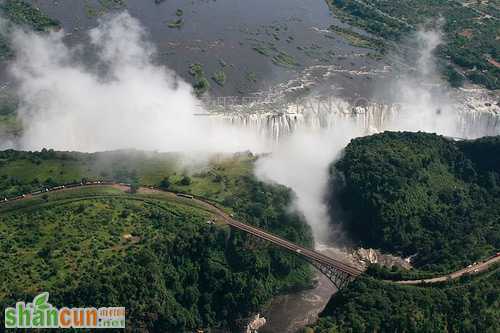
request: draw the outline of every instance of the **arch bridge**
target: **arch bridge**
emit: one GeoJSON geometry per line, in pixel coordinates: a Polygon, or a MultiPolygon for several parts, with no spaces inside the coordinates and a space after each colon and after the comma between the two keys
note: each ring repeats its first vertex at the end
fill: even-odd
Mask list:
{"type": "Polygon", "coordinates": [[[362,274],[362,271],[356,268],[346,264],[340,261],[329,257],[317,251],[307,248],[301,246],[267,232],[259,228],[237,221],[232,218],[225,219],[225,222],[234,228],[269,242],[274,245],[293,253],[301,257],[309,262],[328,278],[335,286],[339,290],[345,287],[350,282],[362,274]]]}

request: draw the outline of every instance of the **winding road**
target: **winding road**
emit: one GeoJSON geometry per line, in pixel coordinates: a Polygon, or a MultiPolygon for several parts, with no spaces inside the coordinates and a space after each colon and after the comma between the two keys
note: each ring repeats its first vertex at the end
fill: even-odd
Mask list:
{"type": "MultiPolygon", "coordinates": [[[[347,274],[356,277],[362,274],[362,271],[358,269],[334,259],[314,250],[308,249],[271,234],[261,229],[238,221],[216,206],[198,197],[184,200],[190,200],[210,211],[220,218],[221,221],[235,228],[243,231],[270,242],[278,246],[286,249],[304,257],[307,259],[326,263],[347,274]]],[[[443,282],[459,278],[466,274],[475,274],[488,270],[494,263],[500,263],[500,255],[497,254],[486,260],[475,263],[457,271],[444,275],[432,278],[413,280],[389,281],[391,282],[404,285],[430,284],[443,282]]],[[[150,191],[165,193],[175,196],[175,193],[156,189],[146,189],[150,191]]]]}
{"type": "Polygon", "coordinates": [[[211,212],[222,222],[236,229],[243,231],[256,237],[260,238],[280,247],[288,250],[310,261],[314,261],[318,263],[335,267],[336,269],[353,277],[356,277],[362,274],[362,271],[352,266],[346,264],[340,261],[327,256],[319,252],[296,244],[279,237],[257,227],[246,224],[237,220],[217,206],[198,197],[194,196],[192,198],[180,197],[176,193],[157,189],[145,188],[141,188],[138,192],[147,193],[155,193],[153,192],[168,194],[172,196],[176,196],[182,200],[188,200],[193,202],[211,212]]]}
{"type": "Polygon", "coordinates": [[[483,262],[478,262],[467,267],[449,274],[437,277],[426,279],[413,280],[409,280],[395,281],[395,283],[404,285],[408,285],[431,284],[436,283],[445,282],[449,280],[457,279],[466,274],[476,274],[488,270],[492,265],[496,263],[500,263],[500,255],[496,255],[483,262]]]}
{"type": "MultiPolygon", "coordinates": [[[[341,274],[353,279],[364,273],[359,269],[332,258],[312,249],[306,248],[279,237],[257,227],[246,224],[235,219],[234,217],[212,203],[203,198],[187,194],[177,193],[151,187],[141,187],[138,192],[144,194],[150,194],[159,193],[181,201],[187,203],[193,203],[207,211],[212,213],[220,222],[264,240],[304,258],[313,264],[333,268],[341,274]]],[[[485,271],[496,263],[500,263],[500,252],[495,255],[487,259],[487,260],[475,263],[452,273],[432,278],[414,280],[386,281],[403,285],[413,285],[438,283],[459,278],[466,274],[476,274],[485,271]]],[[[129,190],[129,184],[99,181],[82,184],[73,184],[69,186],[59,186],[54,188],[27,194],[9,200],[1,201],[0,204],[4,205],[10,202],[28,199],[40,194],[47,192],[65,191],[80,187],[93,186],[110,186],[125,191],[129,190]]]]}

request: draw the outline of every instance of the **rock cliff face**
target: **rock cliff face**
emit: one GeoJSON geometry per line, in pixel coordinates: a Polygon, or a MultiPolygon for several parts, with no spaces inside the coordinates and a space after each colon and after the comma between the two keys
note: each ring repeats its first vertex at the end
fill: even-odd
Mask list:
{"type": "Polygon", "coordinates": [[[265,318],[260,316],[260,314],[256,314],[250,321],[246,329],[245,333],[257,333],[259,329],[265,325],[266,324],[266,320],[265,318]]]}
{"type": "Polygon", "coordinates": [[[357,260],[366,267],[370,264],[374,264],[376,263],[389,268],[395,266],[400,267],[406,269],[411,269],[411,257],[405,259],[392,255],[388,254],[384,254],[377,250],[369,248],[368,249],[360,248],[353,251],[352,256],[357,260]]]}

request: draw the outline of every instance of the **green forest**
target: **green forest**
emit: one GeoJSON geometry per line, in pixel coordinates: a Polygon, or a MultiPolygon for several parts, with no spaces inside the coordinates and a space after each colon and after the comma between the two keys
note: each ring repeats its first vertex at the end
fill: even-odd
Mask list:
{"type": "Polygon", "coordinates": [[[500,269],[498,265],[479,275],[465,275],[458,279],[439,283],[410,286],[399,285],[386,279],[418,279],[452,271],[494,254],[500,247],[500,182],[500,137],[490,137],[469,141],[456,141],[432,134],[386,132],[381,134],[351,140],[340,160],[331,165],[331,191],[340,201],[330,200],[331,209],[344,208],[344,225],[361,246],[378,248],[404,256],[415,255],[412,262],[416,268],[408,271],[372,265],[363,276],[333,296],[315,325],[306,328],[303,333],[383,332],[498,332],[500,311],[500,269]]]}
{"type": "Polygon", "coordinates": [[[60,26],[58,21],[51,18],[46,15],[37,8],[24,1],[20,0],[7,0],[1,7],[6,17],[15,23],[29,26],[29,27],[38,31],[46,31],[53,28],[57,28],[60,26]]]}
{"type": "Polygon", "coordinates": [[[338,293],[333,297],[316,324],[303,331],[306,333],[336,333],[347,332],[351,333],[386,332],[445,332],[492,333],[500,331],[500,325],[498,319],[500,315],[500,293],[498,289],[500,282],[500,267],[476,278],[465,277],[457,282],[436,286],[401,286],[366,277],[358,279],[347,288],[338,293]]]}
{"type": "Polygon", "coordinates": [[[436,0],[414,1],[400,1],[396,0],[386,1],[379,0],[367,2],[356,0],[331,0],[330,3],[336,16],[349,23],[358,26],[375,35],[383,38],[390,42],[399,42],[408,37],[409,33],[427,24],[433,20],[437,22],[444,35],[444,42],[437,51],[443,76],[447,78],[453,86],[460,85],[464,77],[455,70],[456,66],[473,82],[483,85],[490,89],[500,89],[500,69],[498,65],[500,58],[498,38],[500,12],[497,4],[491,1],[471,2],[468,7],[457,1],[436,0]],[[453,66],[448,66],[450,62],[453,66]]]}
{"type": "MultiPolygon", "coordinates": [[[[22,26],[26,26],[37,31],[47,31],[51,29],[56,29],[60,27],[59,22],[49,17],[43,13],[37,8],[26,2],[21,0],[5,0],[0,6],[0,14],[10,22],[22,26]]],[[[0,61],[12,56],[12,51],[10,48],[9,43],[5,36],[0,34],[0,61]]]]}
{"type": "Polygon", "coordinates": [[[404,256],[415,255],[412,262],[416,268],[432,272],[447,272],[470,264],[478,259],[490,256],[500,247],[500,137],[493,137],[470,141],[457,142],[434,134],[386,132],[382,134],[352,140],[345,150],[344,156],[336,163],[331,165],[331,173],[334,177],[332,191],[338,192],[340,204],[348,215],[344,225],[363,246],[377,248],[404,256]]]}
{"type": "MultiPolygon", "coordinates": [[[[49,291],[52,304],[71,306],[126,306],[128,326],[154,332],[190,332],[198,328],[221,327],[232,329],[243,319],[261,308],[275,295],[286,291],[311,287],[312,273],[309,266],[297,257],[222,225],[205,223],[212,215],[200,208],[173,201],[157,194],[128,194],[111,187],[87,188],[51,193],[4,206],[0,210],[0,245],[2,258],[0,296],[3,307],[12,305],[18,300],[31,299],[40,291],[49,291]]],[[[157,179],[157,185],[187,192],[201,193],[224,205],[242,221],[260,226],[293,241],[309,246],[313,243],[310,229],[299,216],[289,213],[290,192],[286,187],[265,185],[252,176],[253,157],[222,157],[198,174],[188,175],[184,173],[173,156],[160,154],[140,160],[123,153],[98,154],[72,154],[44,150],[37,153],[9,151],[2,153],[0,173],[2,192],[36,188],[35,177],[47,185],[46,174],[51,175],[53,184],[106,172],[111,165],[121,171],[116,178],[134,177],[142,184],[157,179]],[[123,169],[128,162],[138,168],[133,170],[123,169]],[[11,181],[13,177],[17,180],[14,186],[11,181]],[[90,164],[98,168],[91,171],[90,164]]]]}

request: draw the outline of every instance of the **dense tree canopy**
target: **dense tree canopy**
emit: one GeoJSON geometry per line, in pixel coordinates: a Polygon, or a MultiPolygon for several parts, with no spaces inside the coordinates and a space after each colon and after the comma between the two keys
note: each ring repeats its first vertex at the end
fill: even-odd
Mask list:
{"type": "Polygon", "coordinates": [[[313,328],[313,333],[331,333],[350,332],[354,333],[373,332],[461,332],[492,333],[500,331],[500,325],[498,319],[500,315],[500,294],[498,287],[500,280],[500,268],[492,272],[478,278],[471,279],[467,276],[458,282],[440,286],[425,287],[415,286],[400,286],[380,281],[370,278],[362,278],[356,281],[346,289],[334,296],[313,328]]]}
{"type": "MultiPolygon", "coordinates": [[[[49,193],[46,198],[38,197],[20,202],[17,210],[8,205],[0,207],[0,255],[1,265],[0,304],[9,307],[19,300],[31,300],[37,290],[50,291],[51,303],[63,306],[126,306],[130,328],[154,332],[192,332],[198,328],[223,327],[233,329],[238,320],[258,311],[275,295],[288,290],[310,287],[312,270],[299,258],[228,227],[206,223],[210,218],[204,211],[160,200],[145,194],[126,194],[110,187],[89,188],[49,193]],[[37,200],[37,206],[33,205],[30,200],[37,200]]],[[[112,160],[111,178],[142,182],[153,174],[159,185],[166,185],[165,179],[174,179],[167,184],[179,191],[199,193],[218,201],[243,221],[257,225],[306,246],[312,246],[311,230],[298,215],[291,214],[287,208],[291,199],[290,189],[265,184],[252,177],[251,160],[231,159],[212,165],[217,174],[202,173],[191,176],[189,183],[176,184],[186,177],[169,167],[174,161],[140,158],[142,167],[133,172],[126,168],[118,175],[114,174],[125,158],[125,164],[134,164],[130,156],[113,160],[110,153],[105,157],[112,160]]],[[[0,152],[0,191],[7,193],[38,188],[41,183],[32,181],[52,175],[54,184],[102,173],[93,162],[93,154],[70,154],[45,150],[39,153],[8,151],[0,152]]],[[[106,158],[100,155],[99,162],[106,158]]]]}
{"type": "Polygon", "coordinates": [[[496,65],[500,60],[498,37],[498,23],[499,11],[497,7],[488,1],[469,2],[467,6],[463,6],[460,2],[441,0],[427,0],[423,1],[403,0],[372,0],[368,2],[355,0],[329,0],[328,2],[334,7],[337,17],[354,25],[358,26],[375,35],[383,38],[387,41],[400,41],[407,37],[411,31],[424,27],[434,20],[438,22],[436,30],[441,30],[443,37],[443,43],[436,49],[436,54],[439,58],[438,65],[444,77],[448,79],[452,86],[458,86],[463,83],[464,75],[468,77],[472,82],[483,85],[490,89],[498,89],[500,85],[500,68],[496,65]],[[459,69],[463,73],[459,74],[455,69],[459,69]]]}
{"type": "Polygon", "coordinates": [[[416,254],[414,262],[418,268],[434,271],[451,270],[492,254],[500,247],[500,146],[500,136],[471,141],[456,142],[433,134],[387,132],[382,134],[353,140],[347,147],[343,158],[331,167],[332,179],[332,191],[339,191],[340,203],[350,215],[345,222],[348,229],[365,246],[374,247],[408,256],[416,254]]]}
{"type": "MultiPolygon", "coordinates": [[[[466,275],[457,280],[428,285],[405,286],[381,280],[389,277],[394,278],[411,275],[415,278],[434,275],[440,270],[451,270],[498,251],[500,232],[500,196],[498,184],[500,169],[500,137],[458,142],[432,134],[387,132],[382,134],[353,140],[346,148],[344,156],[331,167],[332,193],[339,195],[340,203],[347,211],[346,228],[363,244],[406,255],[417,254],[414,262],[420,270],[407,273],[397,270],[388,270],[378,267],[370,267],[367,273],[333,296],[316,324],[306,329],[306,333],[377,332],[498,332],[500,311],[500,267],[478,275],[466,275]]],[[[332,208],[339,209],[332,200],[332,208]]]]}

